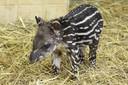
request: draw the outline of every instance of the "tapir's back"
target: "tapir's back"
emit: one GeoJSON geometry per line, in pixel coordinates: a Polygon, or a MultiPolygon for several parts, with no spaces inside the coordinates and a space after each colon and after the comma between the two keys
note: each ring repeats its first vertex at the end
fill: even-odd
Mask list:
{"type": "Polygon", "coordinates": [[[85,43],[87,44],[91,43],[95,40],[98,40],[99,38],[99,34],[100,34],[103,27],[103,22],[102,17],[100,13],[97,9],[97,8],[91,5],[83,4],[72,10],[66,15],[64,17],[66,21],[68,24],[67,23],[63,29],[64,33],[64,35],[63,36],[67,43],[75,45],[77,44],[81,44],[85,43]]]}

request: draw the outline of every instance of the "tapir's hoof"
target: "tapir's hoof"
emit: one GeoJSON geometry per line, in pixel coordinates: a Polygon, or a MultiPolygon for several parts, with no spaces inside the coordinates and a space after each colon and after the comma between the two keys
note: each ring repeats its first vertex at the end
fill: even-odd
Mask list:
{"type": "Polygon", "coordinates": [[[77,80],[78,79],[75,75],[71,75],[70,79],[71,78],[73,80],[77,80]]]}
{"type": "Polygon", "coordinates": [[[52,67],[52,72],[54,75],[58,75],[60,73],[60,69],[58,68],[54,65],[52,67]]]}

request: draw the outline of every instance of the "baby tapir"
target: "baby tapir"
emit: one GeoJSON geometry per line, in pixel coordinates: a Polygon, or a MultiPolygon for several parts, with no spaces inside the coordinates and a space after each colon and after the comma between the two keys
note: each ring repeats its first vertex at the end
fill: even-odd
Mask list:
{"type": "Polygon", "coordinates": [[[71,63],[72,71],[75,75],[78,72],[79,66],[83,61],[84,59],[84,54],[82,50],[83,47],[87,45],[89,45],[90,52],[89,53],[89,60],[91,65],[94,66],[95,66],[96,62],[96,51],[98,46],[99,40],[100,35],[103,27],[103,20],[101,15],[97,8],[91,5],[83,4],[72,10],[66,15],[62,17],[49,21],[45,21],[41,18],[36,16],[35,17],[38,27],[38,28],[37,32],[33,41],[33,49],[30,55],[30,62],[33,63],[38,61],[46,57],[48,53],[53,53],[54,55],[53,63],[52,68],[53,66],[53,72],[58,73],[58,72],[60,68],[60,64],[61,60],[59,56],[60,56],[60,52],[55,48],[59,45],[58,44],[62,43],[65,45],[66,49],[68,49],[70,56],[69,58],[71,63]]]}

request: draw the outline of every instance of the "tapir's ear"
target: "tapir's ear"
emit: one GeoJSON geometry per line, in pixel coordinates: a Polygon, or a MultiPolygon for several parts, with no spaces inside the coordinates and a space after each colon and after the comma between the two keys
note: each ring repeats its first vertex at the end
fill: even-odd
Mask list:
{"type": "Polygon", "coordinates": [[[41,17],[35,16],[36,22],[38,25],[43,24],[44,24],[44,21],[41,17]]]}
{"type": "Polygon", "coordinates": [[[57,31],[57,30],[61,29],[61,25],[59,21],[57,20],[53,21],[52,22],[53,29],[57,31]]]}

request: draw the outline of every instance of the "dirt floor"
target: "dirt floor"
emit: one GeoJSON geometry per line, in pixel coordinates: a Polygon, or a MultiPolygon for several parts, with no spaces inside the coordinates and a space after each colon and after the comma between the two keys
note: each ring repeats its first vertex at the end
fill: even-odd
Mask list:
{"type": "MultiPolygon", "coordinates": [[[[105,22],[104,24],[103,33],[102,31],[99,47],[97,53],[97,65],[96,69],[90,68],[88,64],[88,48],[85,49],[85,56],[86,64],[82,65],[81,66],[79,73],[79,80],[72,80],[69,78],[71,74],[70,71],[70,65],[68,60],[68,56],[64,52],[62,57],[61,72],[58,76],[55,76],[50,73],[51,69],[51,61],[52,59],[50,55],[47,59],[46,59],[40,62],[38,62],[34,64],[29,64],[29,60],[28,59],[30,52],[32,48],[32,43],[33,37],[35,34],[36,29],[36,25],[35,22],[26,20],[23,19],[25,26],[23,24],[19,19],[16,23],[10,23],[6,25],[0,25],[0,85],[128,85],[128,0],[87,0],[80,3],[88,3],[94,5],[99,9],[103,16],[105,22]]],[[[71,9],[77,5],[78,5],[78,3],[73,5],[71,9]]],[[[66,49],[62,49],[63,52],[66,49]]]]}

